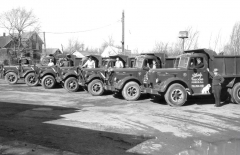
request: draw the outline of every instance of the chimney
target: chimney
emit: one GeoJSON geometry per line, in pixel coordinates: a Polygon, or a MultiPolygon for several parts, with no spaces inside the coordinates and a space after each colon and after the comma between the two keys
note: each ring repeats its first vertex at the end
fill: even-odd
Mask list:
{"type": "Polygon", "coordinates": [[[6,35],[4,31],[3,35],[5,38],[6,35]]]}

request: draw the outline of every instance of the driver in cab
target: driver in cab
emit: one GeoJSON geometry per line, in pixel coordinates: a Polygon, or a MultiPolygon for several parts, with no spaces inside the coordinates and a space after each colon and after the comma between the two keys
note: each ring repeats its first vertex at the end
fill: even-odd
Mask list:
{"type": "Polygon", "coordinates": [[[85,68],[83,67],[91,68],[95,68],[95,62],[90,56],[86,63],[81,67],[85,68]]]}

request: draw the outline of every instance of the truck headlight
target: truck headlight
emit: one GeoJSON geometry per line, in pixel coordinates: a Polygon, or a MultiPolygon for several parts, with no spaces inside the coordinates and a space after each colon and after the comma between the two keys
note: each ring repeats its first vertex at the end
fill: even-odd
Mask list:
{"type": "Polygon", "coordinates": [[[156,83],[160,83],[161,82],[157,77],[156,82],[156,83]]]}
{"type": "Polygon", "coordinates": [[[114,82],[117,82],[118,80],[116,76],[114,79],[114,82]]]}

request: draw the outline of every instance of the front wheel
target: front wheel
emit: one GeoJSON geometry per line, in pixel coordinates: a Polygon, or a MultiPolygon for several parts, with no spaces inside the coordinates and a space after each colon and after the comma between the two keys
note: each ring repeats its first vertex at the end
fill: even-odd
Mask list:
{"type": "Polygon", "coordinates": [[[97,80],[94,80],[88,84],[88,89],[89,93],[93,95],[94,96],[99,96],[103,94],[104,92],[103,84],[101,80],[95,79],[97,80]]]}
{"type": "Polygon", "coordinates": [[[140,87],[138,83],[131,81],[133,82],[128,82],[124,87],[122,91],[122,95],[125,99],[129,101],[133,101],[137,100],[140,96],[141,94],[140,87]]]}
{"type": "Polygon", "coordinates": [[[186,102],[187,98],[187,94],[185,88],[180,84],[172,84],[168,89],[164,96],[167,103],[168,104],[171,106],[172,106],[176,107],[181,106],[186,102]]]}
{"type": "Polygon", "coordinates": [[[71,77],[67,79],[64,83],[64,88],[69,92],[74,92],[78,91],[79,87],[79,85],[77,79],[73,77],[71,77]]]}
{"type": "Polygon", "coordinates": [[[16,84],[18,80],[17,74],[13,72],[10,72],[6,74],[5,79],[8,84],[16,84]]]}
{"type": "Polygon", "coordinates": [[[51,89],[55,86],[56,82],[55,78],[51,75],[48,75],[44,77],[41,82],[42,82],[42,86],[46,89],[51,89]]]}
{"type": "Polygon", "coordinates": [[[232,89],[232,91],[231,96],[233,100],[231,100],[235,103],[240,104],[240,83],[236,83],[232,89]]]}
{"type": "Polygon", "coordinates": [[[35,74],[33,73],[29,73],[25,78],[25,82],[28,86],[33,87],[33,86],[37,86],[39,82],[39,79],[35,77],[35,74]]]}

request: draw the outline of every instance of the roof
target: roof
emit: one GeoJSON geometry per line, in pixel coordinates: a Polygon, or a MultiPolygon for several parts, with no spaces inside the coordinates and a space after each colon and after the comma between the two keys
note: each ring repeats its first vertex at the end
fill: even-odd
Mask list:
{"type": "MultiPolygon", "coordinates": [[[[122,52],[122,48],[118,48],[113,46],[110,46],[106,47],[101,55],[103,57],[108,57],[113,55],[122,54],[123,54],[122,52]]],[[[126,55],[131,55],[131,50],[128,50],[126,48],[124,54],[126,55]]]]}
{"type": "Polygon", "coordinates": [[[2,48],[6,46],[9,42],[11,42],[12,39],[11,36],[0,36],[0,48],[2,48]]]}
{"type": "Polygon", "coordinates": [[[206,49],[205,48],[201,49],[197,49],[184,51],[184,53],[193,53],[191,52],[198,53],[204,53],[208,55],[211,60],[215,59],[214,58],[215,55],[216,57],[217,53],[216,52],[210,49],[206,49]]]}
{"type": "Polygon", "coordinates": [[[46,48],[46,52],[44,49],[43,52],[45,55],[51,55],[52,54],[53,55],[57,53],[58,52],[63,53],[57,48],[46,48]]]}
{"type": "Polygon", "coordinates": [[[73,52],[72,54],[79,58],[81,58],[85,57],[81,52],[77,51],[73,52]]]}
{"type": "MultiPolygon", "coordinates": [[[[21,38],[22,36],[22,40],[23,42],[21,43],[25,44],[25,41],[29,39],[33,34],[37,34],[37,38],[39,42],[39,43],[43,44],[43,41],[42,40],[36,32],[24,32],[23,34],[22,32],[21,38]]],[[[5,47],[8,43],[12,41],[12,37],[9,35],[7,36],[0,36],[0,48],[1,48],[5,47]]],[[[16,35],[18,34],[13,34],[16,35]]]]}

